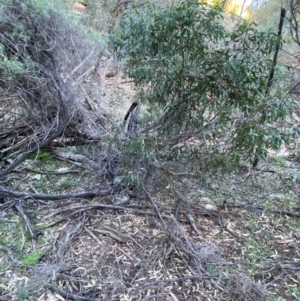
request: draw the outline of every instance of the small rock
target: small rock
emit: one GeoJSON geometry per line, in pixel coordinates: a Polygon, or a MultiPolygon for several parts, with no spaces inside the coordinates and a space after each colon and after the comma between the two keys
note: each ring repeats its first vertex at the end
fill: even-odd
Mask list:
{"type": "Polygon", "coordinates": [[[216,205],[210,198],[206,197],[201,197],[199,200],[201,205],[206,209],[209,210],[213,210],[217,211],[218,209],[216,205]]]}

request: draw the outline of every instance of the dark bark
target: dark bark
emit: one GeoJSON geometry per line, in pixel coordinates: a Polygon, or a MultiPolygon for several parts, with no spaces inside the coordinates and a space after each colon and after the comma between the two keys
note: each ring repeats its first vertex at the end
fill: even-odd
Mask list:
{"type": "MultiPolygon", "coordinates": [[[[281,8],[280,18],[278,28],[277,40],[276,43],[275,48],[272,65],[269,76],[268,83],[267,81],[266,95],[268,95],[270,91],[270,89],[273,83],[273,81],[275,70],[276,65],[282,37],[282,31],[284,19],[286,14],[286,10],[283,8],[281,8]]],[[[259,161],[259,154],[255,159],[252,165],[252,168],[255,169],[257,168],[259,161]]]]}

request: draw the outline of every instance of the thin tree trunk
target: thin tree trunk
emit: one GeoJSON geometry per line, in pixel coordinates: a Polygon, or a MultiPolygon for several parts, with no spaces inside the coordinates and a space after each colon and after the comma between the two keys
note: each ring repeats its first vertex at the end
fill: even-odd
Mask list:
{"type": "MultiPolygon", "coordinates": [[[[273,83],[274,73],[275,73],[275,69],[277,62],[278,55],[281,41],[283,24],[286,12],[287,11],[283,8],[281,8],[280,21],[279,20],[278,30],[277,39],[275,47],[275,50],[273,58],[272,66],[270,72],[266,90],[265,94],[268,95],[270,91],[270,89],[273,83]]],[[[259,156],[257,155],[253,163],[252,168],[257,168],[259,161],[259,156]]]]}

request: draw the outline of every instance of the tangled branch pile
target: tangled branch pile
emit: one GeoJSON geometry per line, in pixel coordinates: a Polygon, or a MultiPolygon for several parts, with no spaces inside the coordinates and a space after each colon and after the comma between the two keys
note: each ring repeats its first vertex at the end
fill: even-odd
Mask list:
{"type": "MultiPolygon", "coordinates": [[[[78,106],[74,97],[74,73],[81,67],[88,52],[91,48],[92,40],[87,41],[71,22],[66,15],[57,11],[55,1],[51,3],[28,1],[24,4],[19,1],[10,1],[0,6],[0,60],[0,158],[9,153],[13,159],[18,155],[22,154],[3,174],[7,174],[33,152],[44,147],[60,136],[78,141],[89,138],[88,134],[81,129],[84,117],[78,106]]],[[[93,46],[93,51],[90,55],[90,62],[95,64],[97,46],[93,46]]]]}

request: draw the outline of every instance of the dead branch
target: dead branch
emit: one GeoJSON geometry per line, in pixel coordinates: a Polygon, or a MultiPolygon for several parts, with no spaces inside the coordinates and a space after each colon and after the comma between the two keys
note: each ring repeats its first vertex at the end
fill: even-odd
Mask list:
{"type": "Polygon", "coordinates": [[[300,46],[299,29],[299,18],[300,8],[299,1],[295,0],[290,0],[289,5],[291,6],[289,7],[291,16],[290,17],[288,20],[290,23],[290,31],[292,38],[297,44],[299,46],[300,46]]]}
{"type": "Polygon", "coordinates": [[[252,274],[252,276],[256,276],[257,275],[269,273],[271,271],[276,269],[287,270],[294,270],[299,271],[300,269],[300,263],[292,261],[293,262],[287,262],[283,263],[279,262],[275,262],[274,265],[272,265],[261,271],[256,272],[252,274]]]}
{"type": "Polygon", "coordinates": [[[205,279],[209,279],[213,278],[207,275],[208,274],[203,275],[199,274],[200,275],[196,275],[180,277],[169,279],[161,279],[157,281],[149,282],[145,284],[139,286],[133,289],[136,291],[144,289],[149,286],[151,286],[155,287],[161,283],[168,283],[184,281],[189,280],[200,280],[205,279]]]}
{"type": "Polygon", "coordinates": [[[30,234],[31,238],[32,239],[36,239],[38,233],[34,232],[32,227],[30,221],[24,211],[20,203],[20,200],[17,200],[14,206],[17,210],[25,222],[27,228],[30,234]]]}
{"type": "Polygon", "coordinates": [[[225,230],[235,238],[239,240],[240,241],[244,241],[243,238],[242,238],[229,229],[228,230],[227,224],[224,219],[223,214],[220,213],[219,218],[219,223],[222,228],[223,229],[225,230]]]}
{"type": "Polygon", "coordinates": [[[44,7],[47,13],[35,14],[36,8],[32,7],[32,2],[21,3],[16,1],[6,3],[1,10],[1,20],[6,20],[0,23],[0,43],[3,47],[3,55],[8,64],[18,63],[22,72],[13,73],[10,68],[3,69],[0,80],[0,157],[5,156],[5,152],[11,151],[13,160],[8,167],[0,172],[0,176],[9,174],[31,154],[51,144],[59,143],[56,138],[64,136],[65,145],[69,143],[78,144],[92,140],[91,135],[87,133],[87,127],[81,128],[84,117],[75,100],[75,89],[72,83],[74,74],[85,67],[86,63],[92,64],[98,53],[102,53],[97,45],[89,45],[89,41],[83,39],[72,26],[57,10],[50,6],[44,7]]]}
{"type": "Polygon", "coordinates": [[[249,277],[242,273],[237,274],[233,274],[228,276],[227,282],[227,287],[224,293],[226,299],[231,300],[242,301],[247,300],[266,301],[267,297],[267,293],[264,286],[251,280],[249,277]]]}
{"type": "Polygon", "coordinates": [[[85,57],[83,61],[74,68],[69,75],[69,76],[66,77],[66,80],[70,77],[74,75],[90,58],[96,53],[96,49],[97,48],[93,47],[90,53],[85,57]]]}
{"type": "Polygon", "coordinates": [[[194,231],[199,235],[201,235],[201,231],[200,233],[196,226],[195,223],[195,221],[192,215],[190,214],[186,214],[187,217],[194,231]]]}
{"type": "Polygon", "coordinates": [[[292,217],[300,218],[300,213],[288,211],[286,210],[278,210],[270,209],[263,207],[259,206],[261,207],[250,205],[226,205],[227,208],[238,208],[242,210],[245,210],[254,212],[258,213],[265,212],[277,214],[282,215],[286,215],[292,217]]]}
{"type": "Polygon", "coordinates": [[[11,249],[3,246],[1,244],[0,246],[0,251],[6,252],[11,261],[13,261],[14,263],[15,260],[13,256],[13,253],[11,249]]]}
{"type": "Polygon", "coordinates": [[[66,161],[77,165],[83,167],[95,170],[99,169],[99,165],[92,160],[85,156],[80,154],[76,154],[69,152],[65,152],[57,150],[53,150],[53,153],[58,159],[66,161]]]}
{"type": "Polygon", "coordinates": [[[150,194],[146,188],[143,183],[141,183],[142,187],[143,190],[148,200],[152,206],[155,214],[155,216],[156,214],[161,224],[165,227],[165,222],[158,208],[154,202],[150,194]]]}
{"type": "Polygon", "coordinates": [[[93,230],[93,231],[98,233],[101,234],[108,236],[117,241],[123,243],[125,243],[128,239],[124,238],[126,237],[121,237],[119,232],[118,234],[117,234],[110,230],[94,229],[93,230]]]}
{"type": "Polygon", "coordinates": [[[42,174],[46,175],[48,174],[59,175],[72,174],[76,174],[80,172],[80,170],[74,170],[58,171],[50,171],[52,170],[42,171],[38,170],[27,167],[23,167],[19,170],[15,172],[29,171],[38,174],[42,174]]]}
{"type": "MultiPolygon", "coordinates": [[[[46,219],[54,216],[63,212],[64,212],[72,210],[77,210],[70,215],[72,215],[84,212],[84,211],[98,209],[106,209],[117,210],[128,211],[132,213],[154,216],[154,213],[150,211],[143,210],[142,211],[140,206],[117,205],[104,204],[98,203],[92,203],[94,204],[80,205],[74,206],[58,210],[57,212],[53,213],[44,217],[46,219]]],[[[163,217],[167,218],[171,217],[165,216],[163,217]]],[[[63,219],[69,218],[65,216],[65,218],[63,219]]]]}
{"type": "MultiPolygon", "coordinates": [[[[11,197],[19,199],[32,199],[39,200],[56,201],[68,199],[88,199],[93,198],[97,196],[113,195],[119,192],[119,188],[115,187],[111,188],[112,189],[100,190],[96,190],[87,192],[79,193],[74,193],[62,195],[39,194],[14,191],[8,189],[2,186],[0,186],[0,197],[4,198],[11,197]]],[[[0,207],[5,207],[6,204],[5,204],[0,207]]]]}
{"type": "Polygon", "coordinates": [[[53,285],[48,286],[48,288],[54,292],[58,293],[58,294],[67,299],[71,299],[75,301],[95,301],[100,300],[97,298],[92,298],[84,296],[81,296],[77,294],[71,293],[66,292],[57,287],[53,285]]]}
{"type": "Polygon", "coordinates": [[[86,226],[84,226],[84,230],[99,244],[99,245],[103,244],[101,242],[95,234],[93,234],[93,232],[86,226]]]}

